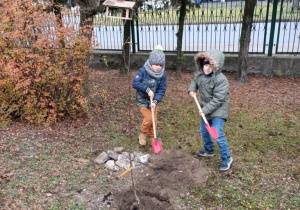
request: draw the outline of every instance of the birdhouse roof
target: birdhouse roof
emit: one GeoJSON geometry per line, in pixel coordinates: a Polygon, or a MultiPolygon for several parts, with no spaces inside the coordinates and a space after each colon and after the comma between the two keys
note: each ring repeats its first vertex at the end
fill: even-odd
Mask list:
{"type": "Polygon", "coordinates": [[[111,0],[106,0],[103,4],[103,5],[116,8],[129,9],[133,9],[134,6],[136,2],[129,1],[125,1],[111,0]]]}

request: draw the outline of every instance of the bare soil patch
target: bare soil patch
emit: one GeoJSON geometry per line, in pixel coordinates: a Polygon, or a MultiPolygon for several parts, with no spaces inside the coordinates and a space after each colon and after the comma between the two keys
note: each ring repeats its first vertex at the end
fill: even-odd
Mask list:
{"type": "Polygon", "coordinates": [[[179,209],[176,206],[176,201],[180,196],[184,197],[189,185],[196,185],[198,186],[205,181],[206,168],[204,163],[192,155],[180,150],[164,150],[159,153],[151,156],[150,163],[141,170],[137,169],[133,172],[135,179],[135,193],[133,187],[115,193],[114,198],[115,206],[119,209],[179,209]]]}

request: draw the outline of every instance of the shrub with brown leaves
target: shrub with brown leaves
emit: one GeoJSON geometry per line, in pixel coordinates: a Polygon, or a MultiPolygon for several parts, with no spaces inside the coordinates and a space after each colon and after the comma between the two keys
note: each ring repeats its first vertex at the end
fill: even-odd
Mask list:
{"type": "Polygon", "coordinates": [[[6,125],[15,119],[20,119],[26,122],[37,124],[46,124],[56,122],[68,117],[75,118],[83,115],[86,111],[86,100],[84,92],[84,85],[85,79],[89,71],[88,65],[91,46],[88,38],[82,35],[91,30],[86,29],[76,30],[76,27],[66,24],[69,27],[61,27],[57,22],[53,13],[45,12],[45,5],[40,5],[35,3],[31,0],[18,0],[14,1],[2,0],[0,7],[0,102],[0,120],[2,125],[6,125]]]}

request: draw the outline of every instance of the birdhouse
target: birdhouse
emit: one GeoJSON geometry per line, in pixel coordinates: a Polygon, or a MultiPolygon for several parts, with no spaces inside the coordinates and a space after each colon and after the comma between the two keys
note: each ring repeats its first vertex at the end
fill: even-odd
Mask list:
{"type": "Polygon", "coordinates": [[[121,19],[132,20],[133,12],[133,8],[136,2],[119,0],[106,0],[103,4],[106,8],[106,17],[121,19]]]}

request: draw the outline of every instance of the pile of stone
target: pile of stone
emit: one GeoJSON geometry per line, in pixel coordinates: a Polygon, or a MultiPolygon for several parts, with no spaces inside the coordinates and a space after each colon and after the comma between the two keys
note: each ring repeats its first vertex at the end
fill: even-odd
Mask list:
{"type": "Polygon", "coordinates": [[[100,164],[105,164],[106,168],[112,171],[116,171],[125,169],[126,170],[130,168],[130,157],[131,159],[132,165],[135,169],[135,167],[139,167],[149,162],[150,156],[149,154],[144,154],[136,152],[132,153],[124,152],[124,148],[122,147],[117,147],[112,150],[109,150],[98,155],[98,156],[94,161],[95,163],[100,164]]]}

